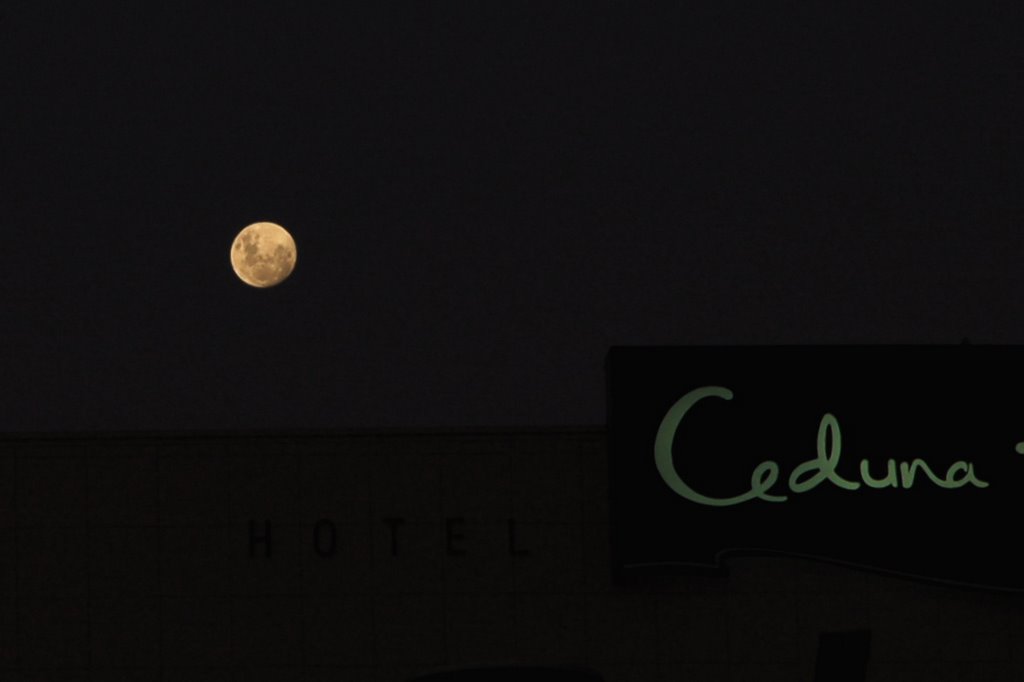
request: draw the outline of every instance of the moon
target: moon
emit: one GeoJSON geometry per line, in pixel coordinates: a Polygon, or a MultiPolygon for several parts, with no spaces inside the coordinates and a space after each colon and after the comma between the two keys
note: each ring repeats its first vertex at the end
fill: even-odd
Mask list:
{"type": "Polygon", "coordinates": [[[296,245],[291,235],[282,226],[269,222],[258,222],[249,225],[241,230],[233,241],[230,254],[231,263],[235,273],[244,283],[257,288],[266,288],[274,286],[285,280],[293,271],[297,257],[296,245]]]}

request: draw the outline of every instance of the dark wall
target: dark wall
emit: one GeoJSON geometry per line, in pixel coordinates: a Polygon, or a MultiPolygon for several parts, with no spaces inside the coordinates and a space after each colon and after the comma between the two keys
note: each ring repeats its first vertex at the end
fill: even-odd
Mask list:
{"type": "Polygon", "coordinates": [[[144,436],[61,438],[7,438],[0,447],[0,677],[18,680],[400,680],[441,667],[503,663],[585,666],[612,680],[812,680],[821,633],[861,629],[872,633],[868,680],[1019,679],[1024,671],[1024,600],[1018,596],[936,587],[792,558],[735,558],[729,577],[663,576],[614,586],[609,575],[606,437],[599,431],[269,436],[144,436]]]}

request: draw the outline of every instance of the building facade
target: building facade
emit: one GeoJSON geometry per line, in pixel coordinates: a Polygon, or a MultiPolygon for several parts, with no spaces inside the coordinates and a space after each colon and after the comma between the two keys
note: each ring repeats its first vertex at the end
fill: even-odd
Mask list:
{"type": "Polygon", "coordinates": [[[732,559],[728,576],[669,574],[613,581],[609,553],[608,452],[602,430],[539,431],[305,434],[149,434],[7,437],[0,442],[0,675],[9,680],[182,681],[402,680],[441,668],[498,664],[581,666],[597,671],[607,680],[771,681],[813,680],[821,633],[869,630],[871,645],[867,680],[1018,680],[1024,678],[1024,599],[1020,595],[938,586],[795,558],[753,557],[732,559]]]}

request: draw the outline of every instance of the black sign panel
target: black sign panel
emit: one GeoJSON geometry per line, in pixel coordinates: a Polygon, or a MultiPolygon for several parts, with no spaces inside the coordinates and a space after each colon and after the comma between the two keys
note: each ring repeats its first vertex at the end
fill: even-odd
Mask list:
{"type": "Polygon", "coordinates": [[[894,346],[613,348],[608,357],[612,561],[619,575],[654,569],[719,569],[730,554],[785,554],[825,560],[923,579],[1013,590],[1024,589],[1024,567],[1017,538],[1024,515],[1024,397],[1021,390],[1024,347],[954,346],[894,346]]]}

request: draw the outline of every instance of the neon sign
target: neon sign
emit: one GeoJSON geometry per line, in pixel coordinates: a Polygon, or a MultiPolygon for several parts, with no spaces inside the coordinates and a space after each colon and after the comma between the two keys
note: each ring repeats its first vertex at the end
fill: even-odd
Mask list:
{"type": "Polygon", "coordinates": [[[635,576],[647,571],[724,572],[730,556],[760,554],[795,556],[930,581],[1024,591],[1024,560],[1006,534],[958,532],[950,543],[952,529],[1006,528],[1024,512],[1024,395],[1014,390],[1024,375],[1024,347],[952,346],[765,346],[612,348],[607,361],[611,562],[614,576],[635,576]]]}
{"type": "MultiPolygon", "coordinates": [[[[654,454],[657,470],[667,485],[679,495],[693,502],[710,506],[730,506],[758,499],[776,503],[788,501],[788,496],[768,494],[779,478],[780,466],[776,461],[767,460],[758,465],[751,475],[749,491],[733,497],[717,498],[701,494],[689,486],[678,474],[673,464],[672,449],[677,430],[686,413],[699,401],[711,396],[730,401],[734,395],[729,389],[716,386],[706,386],[689,392],[677,401],[667,412],[660,425],[655,439],[654,454]]],[[[821,417],[818,430],[816,457],[801,463],[793,469],[787,482],[791,493],[805,493],[826,481],[843,490],[854,491],[861,487],[861,483],[843,478],[837,470],[842,450],[841,430],[837,418],[829,412],[821,417]]],[[[977,478],[972,463],[957,460],[949,466],[944,477],[938,477],[924,459],[918,458],[899,464],[899,479],[895,460],[888,458],[885,478],[877,479],[870,474],[870,462],[865,458],[860,461],[860,474],[863,484],[872,488],[901,487],[907,489],[913,486],[919,470],[938,487],[950,489],[971,485],[981,488],[988,487],[988,483],[977,478]]]]}

